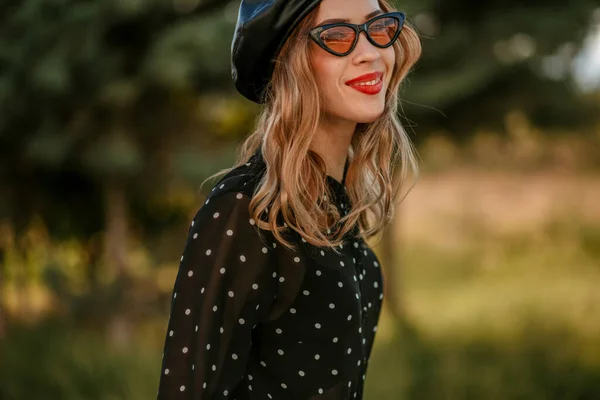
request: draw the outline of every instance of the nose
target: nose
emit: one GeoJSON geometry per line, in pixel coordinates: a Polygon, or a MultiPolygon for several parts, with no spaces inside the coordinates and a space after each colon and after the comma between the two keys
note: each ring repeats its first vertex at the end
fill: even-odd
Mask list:
{"type": "Polygon", "coordinates": [[[357,44],[353,52],[354,56],[355,62],[370,61],[374,61],[381,57],[379,49],[369,42],[365,32],[360,32],[357,44]]]}

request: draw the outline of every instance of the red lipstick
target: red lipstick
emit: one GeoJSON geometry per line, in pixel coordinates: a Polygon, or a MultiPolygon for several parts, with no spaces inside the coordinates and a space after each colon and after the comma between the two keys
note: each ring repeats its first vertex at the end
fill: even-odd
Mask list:
{"type": "Polygon", "coordinates": [[[379,93],[382,89],[383,85],[382,80],[383,72],[379,71],[371,73],[365,74],[353,79],[346,82],[345,84],[356,90],[361,92],[365,94],[373,95],[379,93]],[[379,81],[374,84],[364,84],[373,81],[379,81]]]}

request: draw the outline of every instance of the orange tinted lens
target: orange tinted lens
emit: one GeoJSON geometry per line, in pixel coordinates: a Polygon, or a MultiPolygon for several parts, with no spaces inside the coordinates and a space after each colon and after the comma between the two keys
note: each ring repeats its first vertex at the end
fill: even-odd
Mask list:
{"type": "Polygon", "coordinates": [[[390,17],[385,18],[381,18],[375,21],[371,24],[369,26],[368,32],[372,39],[378,44],[383,46],[388,45],[395,36],[399,27],[398,19],[390,17]]]}
{"type": "Polygon", "coordinates": [[[352,28],[346,27],[334,27],[325,30],[321,33],[320,37],[323,43],[329,48],[334,51],[338,53],[345,53],[350,49],[355,38],[355,32],[352,28]]]}

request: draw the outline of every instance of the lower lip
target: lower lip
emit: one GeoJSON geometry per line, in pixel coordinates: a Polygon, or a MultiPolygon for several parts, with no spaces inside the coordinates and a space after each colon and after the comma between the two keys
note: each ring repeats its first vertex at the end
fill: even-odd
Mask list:
{"type": "Polygon", "coordinates": [[[375,95],[379,93],[382,89],[384,83],[380,80],[378,84],[372,85],[347,85],[350,87],[362,93],[369,95],[375,95]]]}

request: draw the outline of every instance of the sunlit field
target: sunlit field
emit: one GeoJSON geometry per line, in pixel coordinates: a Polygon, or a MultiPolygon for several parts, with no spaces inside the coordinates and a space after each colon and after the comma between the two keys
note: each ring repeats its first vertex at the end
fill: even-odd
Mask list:
{"type": "Polygon", "coordinates": [[[592,175],[556,173],[455,172],[423,175],[401,208],[398,233],[400,257],[398,290],[400,290],[407,321],[405,325],[396,325],[387,314],[382,318],[380,336],[376,343],[367,381],[367,399],[599,399],[600,392],[600,179],[592,175]]]}

